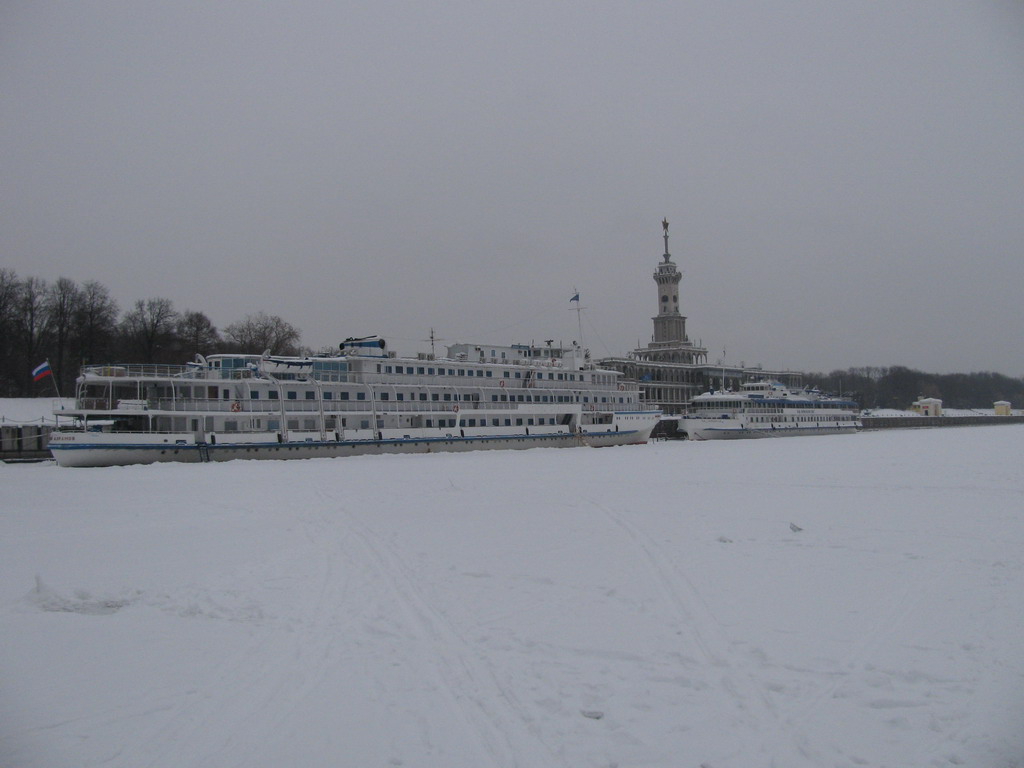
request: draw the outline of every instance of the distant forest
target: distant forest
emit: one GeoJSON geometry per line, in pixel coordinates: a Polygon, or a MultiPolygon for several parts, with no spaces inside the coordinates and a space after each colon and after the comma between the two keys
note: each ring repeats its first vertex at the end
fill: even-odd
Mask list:
{"type": "Polygon", "coordinates": [[[106,287],[94,280],[80,284],[63,277],[51,283],[35,277],[20,279],[13,270],[0,269],[0,397],[53,396],[55,382],[63,396],[74,395],[74,381],[82,365],[121,362],[180,364],[193,359],[197,353],[208,354],[226,350],[258,354],[270,348],[276,354],[302,353],[300,331],[279,317],[258,312],[218,330],[204,312],[187,309],[179,312],[168,298],[141,299],[122,311],[106,287]],[[47,359],[55,376],[34,382],[30,371],[47,359]]]}
{"type": "Polygon", "coordinates": [[[1010,401],[1016,409],[1024,405],[1024,378],[1015,378],[992,372],[943,374],[927,373],[903,367],[896,366],[886,368],[864,367],[832,372],[828,374],[813,373],[805,375],[804,383],[833,394],[841,393],[858,403],[863,409],[884,408],[907,409],[912,402],[922,397],[931,397],[941,399],[945,408],[992,408],[993,403],[1002,400],[1010,401]]]}
{"type": "MultiPolygon", "coordinates": [[[[93,280],[80,284],[63,277],[51,283],[35,277],[21,279],[10,269],[0,269],[0,397],[52,396],[55,382],[63,395],[71,395],[81,365],[122,362],[180,364],[202,354],[230,351],[257,354],[269,349],[276,354],[295,354],[313,351],[300,346],[301,332],[278,316],[257,312],[218,330],[204,312],[188,309],[178,311],[168,298],[141,299],[122,311],[105,286],[93,280]],[[49,360],[55,378],[34,382],[30,371],[45,360],[49,360]]],[[[827,392],[847,394],[864,408],[906,408],[919,397],[938,397],[950,408],[990,408],[996,400],[1008,400],[1017,407],[1024,405],[1024,380],[995,373],[931,374],[900,367],[881,368],[853,368],[827,374],[813,373],[805,376],[805,382],[827,392]]]]}

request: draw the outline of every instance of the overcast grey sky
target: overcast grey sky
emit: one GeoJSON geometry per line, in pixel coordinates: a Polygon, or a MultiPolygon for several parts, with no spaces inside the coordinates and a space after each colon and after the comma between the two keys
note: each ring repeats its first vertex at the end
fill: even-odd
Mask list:
{"type": "Polygon", "coordinates": [[[987,370],[1024,375],[1024,7],[1022,2],[531,2],[15,2],[0,4],[0,264],[26,276],[101,281],[123,305],[156,295],[207,313],[219,327],[259,310],[278,314],[302,329],[304,343],[318,348],[350,335],[385,334],[400,351],[419,351],[432,326],[442,339],[502,343],[575,337],[577,324],[568,300],[576,288],[583,294],[585,343],[600,357],[650,341],[663,216],[671,221],[671,253],[684,274],[680,297],[691,337],[733,362],[806,370],[900,364],[937,372],[987,370]]]}

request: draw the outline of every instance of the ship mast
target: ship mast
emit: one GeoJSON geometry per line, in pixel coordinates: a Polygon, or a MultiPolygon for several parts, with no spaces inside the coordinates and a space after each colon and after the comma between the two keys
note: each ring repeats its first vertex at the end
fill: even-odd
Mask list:
{"type": "Polygon", "coordinates": [[[575,302],[576,304],[575,310],[577,314],[579,341],[581,351],[584,351],[584,341],[582,328],[581,315],[582,308],[580,301],[580,295],[578,291],[575,287],[573,289],[574,295],[570,302],[570,303],[575,302]]]}

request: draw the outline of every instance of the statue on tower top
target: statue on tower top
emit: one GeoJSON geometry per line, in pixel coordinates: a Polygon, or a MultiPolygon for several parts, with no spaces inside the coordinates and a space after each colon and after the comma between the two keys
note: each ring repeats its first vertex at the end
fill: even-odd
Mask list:
{"type": "Polygon", "coordinates": [[[669,233],[668,235],[669,223],[665,217],[662,223],[664,232],[665,248],[664,259],[665,263],[669,262],[671,258],[669,252],[668,247],[669,233]]]}

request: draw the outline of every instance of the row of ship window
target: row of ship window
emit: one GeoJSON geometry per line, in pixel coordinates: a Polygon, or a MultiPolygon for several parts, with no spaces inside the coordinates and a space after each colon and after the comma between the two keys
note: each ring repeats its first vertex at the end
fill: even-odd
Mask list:
{"type": "Polygon", "coordinates": [[[718,401],[704,402],[698,401],[691,404],[696,408],[716,410],[717,409],[742,409],[750,413],[759,412],[779,412],[783,409],[804,409],[808,408],[823,409],[844,409],[855,408],[856,404],[848,402],[779,401],[760,401],[755,404],[745,401],[718,401]]]}
{"type": "MultiPolygon", "coordinates": [[[[537,418],[517,418],[513,419],[507,418],[502,419],[496,418],[492,418],[489,425],[495,427],[516,425],[514,426],[552,425],[556,425],[556,419],[552,417],[548,418],[539,417],[537,418]]],[[[467,427],[484,427],[488,426],[488,419],[483,418],[478,419],[469,418],[462,421],[460,426],[467,427]]],[[[448,426],[452,427],[456,426],[456,420],[452,419],[439,419],[437,426],[442,427],[448,426]]],[[[426,419],[424,424],[428,427],[433,426],[430,419],[426,419]]]]}
{"type": "MultiPolygon", "coordinates": [[[[781,420],[793,422],[802,422],[839,421],[846,420],[846,417],[838,415],[821,415],[819,416],[786,416],[781,420]]],[[[767,423],[779,421],[781,419],[762,416],[756,416],[749,419],[753,423],[767,423]]]]}
{"type": "MultiPolygon", "coordinates": [[[[489,369],[451,369],[422,366],[378,365],[377,372],[392,373],[408,375],[437,375],[479,377],[493,377],[493,371],[489,369]]],[[[583,382],[587,380],[585,374],[547,372],[546,379],[554,381],[578,381],[583,382]]],[[[527,370],[525,378],[542,380],[546,377],[544,371],[527,370]]],[[[524,378],[522,371],[514,371],[504,370],[502,378],[511,379],[520,379],[524,378]]],[[[611,383],[610,377],[594,376],[595,380],[599,383],[611,383]]]]}
{"type": "MultiPolygon", "coordinates": [[[[465,419],[461,422],[461,427],[485,427],[549,425],[553,427],[557,423],[555,417],[521,417],[517,418],[465,419]]],[[[425,419],[424,424],[427,428],[439,428],[456,427],[457,419],[446,418],[444,419],[425,419]]],[[[225,432],[239,432],[239,422],[234,420],[228,420],[223,423],[225,432]]],[[[312,431],[317,429],[316,420],[307,419],[302,422],[301,429],[312,431]]],[[[275,431],[280,428],[280,422],[276,420],[268,420],[267,430],[275,431]]],[[[288,420],[287,425],[289,430],[300,430],[300,420],[288,420]]],[[[336,427],[334,419],[326,419],[324,429],[331,430],[336,427]]],[[[364,429],[370,429],[370,420],[361,420],[357,428],[364,429]]],[[[350,428],[349,420],[342,418],[341,423],[342,428],[350,428]]],[[[384,425],[378,424],[379,429],[384,425]]]]}
{"type": "MultiPolygon", "coordinates": [[[[575,399],[571,396],[557,396],[539,395],[535,397],[530,395],[491,395],[492,402],[556,402],[560,403],[579,402],[581,397],[575,395],[575,399]]],[[[592,401],[595,403],[600,402],[602,403],[615,402],[615,398],[610,398],[603,396],[599,399],[595,396],[592,401]]],[[[582,402],[587,403],[591,402],[590,396],[582,396],[582,402]]],[[[617,403],[623,403],[625,398],[619,397],[617,403]]]]}
{"type": "MultiPolygon", "coordinates": [[[[576,402],[580,398],[566,395],[519,395],[493,394],[491,398],[492,402],[518,402],[563,403],[576,402]]],[[[467,393],[462,395],[447,393],[432,393],[428,399],[427,393],[408,393],[408,401],[455,401],[473,402],[481,399],[477,393],[467,393]]],[[[304,400],[316,400],[316,392],[307,389],[304,393],[304,400]]],[[[599,401],[596,395],[592,401],[602,403],[615,402],[616,398],[601,397],[599,401]]],[[[290,390],[285,393],[288,400],[298,400],[298,392],[290,390]]],[[[380,392],[377,396],[380,401],[390,401],[390,392],[380,392]]],[[[366,401],[366,392],[354,392],[356,401],[366,401]]],[[[268,390],[268,399],[274,400],[279,399],[277,390],[268,390]]],[[[324,390],[323,396],[324,400],[334,400],[334,392],[324,390]]],[[[339,392],[339,400],[346,401],[350,399],[350,393],[346,391],[339,392]]],[[[397,392],[394,397],[398,401],[406,401],[406,393],[397,392]]],[[[250,393],[251,400],[260,400],[260,392],[255,390],[250,393]]],[[[582,402],[587,403],[591,402],[590,396],[583,396],[582,402]]],[[[618,403],[625,403],[624,397],[618,397],[618,403]]]]}

